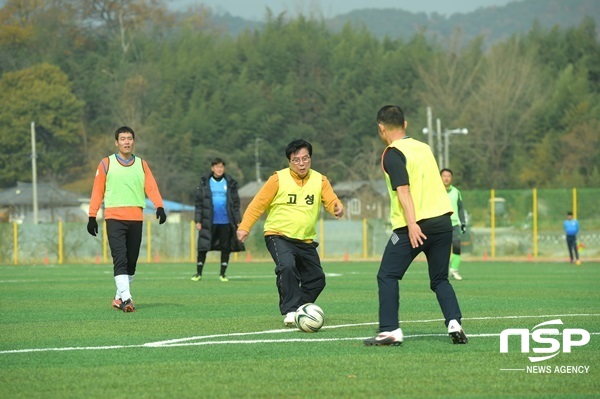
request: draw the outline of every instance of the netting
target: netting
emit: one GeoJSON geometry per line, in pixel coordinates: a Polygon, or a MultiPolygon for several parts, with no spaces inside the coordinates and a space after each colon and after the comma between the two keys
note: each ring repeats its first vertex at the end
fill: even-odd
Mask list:
{"type": "MultiPolygon", "coordinates": [[[[582,259],[600,257],[600,214],[596,211],[600,189],[548,189],[544,190],[498,190],[494,192],[494,218],[491,211],[492,196],[490,191],[482,190],[462,191],[463,199],[468,218],[468,229],[462,240],[462,251],[465,257],[529,258],[534,257],[563,260],[568,256],[563,225],[567,211],[574,211],[582,227],[578,238],[582,259]],[[538,197],[534,208],[534,195],[538,197]]],[[[99,237],[89,237],[84,223],[23,224],[19,225],[0,223],[0,263],[7,264],[111,262],[110,251],[102,237],[103,227],[101,222],[99,237]]],[[[330,259],[380,259],[391,231],[388,219],[341,220],[326,219],[319,222],[317,227],[320,256],[330,259]]],[[[139,262],[195,262],[197,233],[191,220],[159,225],[153,220],[144,222],[143,238],[139,262]]],[[[263,221],[259,221],[254,227],[246,243],[248,251],[234,256],[236,261],[261,260],[270,260],[262,235],[263,221]]],[[[208,262],[218,258],[219,252],[209,252],[208,262]]]]}

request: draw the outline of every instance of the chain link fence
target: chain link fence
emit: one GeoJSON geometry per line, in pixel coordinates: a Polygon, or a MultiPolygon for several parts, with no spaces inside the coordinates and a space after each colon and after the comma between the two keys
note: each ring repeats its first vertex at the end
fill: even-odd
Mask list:
{"type": "MultiPolygon", "coordinates": [[[[579,235],[580,253],[582,260],[600,258],[600,214],[596,211],[600,189],[548,189],[544,190],[466,190],[462,192],[468,220],[468,229],[462,240],[464,259],[476,258],[565,260],[568,256],[563,226],[567,211],[574,211],[582,227],[579,235]]],[[[110,249],[104,236],[104,227],[101,223],[98,237],[89,236],[84,223],[59,223],[49,224],[17,224],[0,223],[0,264],[111,263],[110,249]]],[[[342,220],[322,219],[317,227],[320,256],[325,259],[343,260],[379,259],[391,233],[391,228],[387,219],[342,220]]],[[[195,263],[197,232],[191,220],[160,225],[154,220],[145,220],[139,262],[186,262],[195,263]]],[[[270,260],[262,235],[263,223],[261,219],[254,227],[246,242],[247,251],[233,255],[233,261],[270,260]]],[[[208,261],[218,260],[219,252],[209,252],[208,261]]]]}

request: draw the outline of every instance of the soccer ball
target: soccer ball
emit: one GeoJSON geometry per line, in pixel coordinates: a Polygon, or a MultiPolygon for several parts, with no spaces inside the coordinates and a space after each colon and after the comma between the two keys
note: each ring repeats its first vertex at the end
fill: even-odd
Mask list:
{"type": "Polygon", "coordinates": [[[324,313],[320,307],[312,303],[308,303],[299,307],[295,314],[295,322],[297,326],[301,331],[308,332],[316,332],[323,326],[324,322],[324,313]]]}

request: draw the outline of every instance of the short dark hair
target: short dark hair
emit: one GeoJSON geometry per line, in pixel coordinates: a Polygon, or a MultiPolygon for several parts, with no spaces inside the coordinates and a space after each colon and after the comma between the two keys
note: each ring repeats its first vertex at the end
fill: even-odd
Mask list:
{"type": "Polygon", "coordinates": [[[211,167],[218,164],[223,164],[223,166],[226,166],[226,164],[224,160],[221,158],[217,157],[211,160],[211,167]]]}
{"type": "Polygon", "coordinates": [[[308,142],[302,139],[297,139],[288,144],[285,151],[286,151],[286,156],[289,161],[291,159],[291,155],[303,148],[306,148],[309,154],[309,156],[312,156],[312,145],[308,142]]]}
{"type": "Polygon", "coordinates": [[[442,170],[441,168],[440,175],[444,172],[449,172],[453,177],[453,173],[451,169],[447,168],[443,168],[442,170]]]}
{"type": "Polygon", "coordinates": [[[386,105],[379,110],[377,114],[377,123],[378,123],[392,127],[397,127],[404,128],[405,122],[405,118],[403,110],[399,106],[393,105],[386,105]]]}
{"type": "Polygon", "coordinates": [[[115,131],[115,140],[118,140],[118,137],[120,133],[131,133],[134,139],[135,139],[135,134],[132,128],[131,128],[127,126],[122,126],[115,131]]]}
{"type": "Polygon", "coordinates": [[[573,213],[570,211],[568,211],[567,214],[567,216],[573,216],[573,213]]]}

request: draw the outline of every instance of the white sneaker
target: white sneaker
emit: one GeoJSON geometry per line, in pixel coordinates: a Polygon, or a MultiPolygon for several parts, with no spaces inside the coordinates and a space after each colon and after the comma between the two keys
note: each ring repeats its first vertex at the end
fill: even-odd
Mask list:
{"type": "Polygon", "coordinates": [[[381,332],[375,337],[364,340],[363,342],[365,346],[397,346],[403,343],[403,331],[399,328],[390,332],[381,332]]]}
{"type": "Polygon", "coordinates": [[[294,327],[296,326],[295,319],[295,312],[288,312],[285,317],[283,322],[286,327],[294,327]]]}
{"type": "Polygon", "coordinates": [[[468,343],[468,339],[465,334],[461,326],[458,321],[453,319],[449,322],[448,327],[448,333],[452,340],[453,344],[464,344],[468,343]]]}
{"type": "Polygon", "coordinates": [[[459,281],[463,279],[459,273],[458,270],[451,268],[450,269],[450,273],[454,278],[455,279],[459,281]]]}

